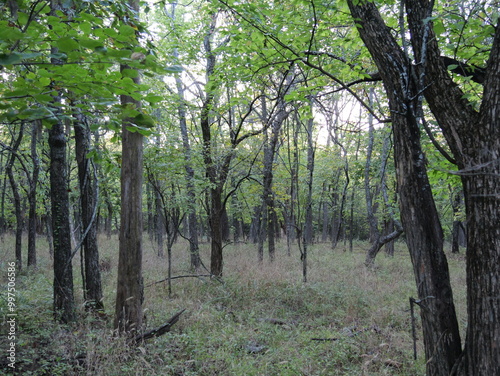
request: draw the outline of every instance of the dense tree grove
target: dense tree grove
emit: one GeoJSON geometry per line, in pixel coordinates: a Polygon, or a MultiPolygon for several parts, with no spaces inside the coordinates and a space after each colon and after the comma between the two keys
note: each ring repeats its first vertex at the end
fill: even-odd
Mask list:
{"type": "Polygon", "coordinates": [[[416,277],[428,375],[500,375],[500,197],[500,123],[500,52],[499,3],[487,0],[453,1],[405,0],[397,1],[341,0],[241,1],[232,0],[156,1],[7,1],[0,4],[0,235],[15,231],[17,243],[12,255],[18,269],[36,267],[36,234],[48,236],[53,252],[55,318],[65,323],[77,320],[72,260],[81,251],[82,289],[87,311],[103,311],[97,233],[119,233],[120,248],[114,328],[129,333],[143,330],[142,236],[148,234],[161,259],[166,248],[170,266],[172,245],[181,238],[190,242],[185,256],[194,271],[224,278],[224,245],[233,242],[255,243],[255,263],[271,262],[283,256],[302,259],[302,279],[307,282],[307,254],[312,243],[329,243],[333,249],[352,250],[353,239],[371,242],[365,263],[370,268],[383,245],[391,255],[397,238],[407,243],[416,277]],[[461,339],[446,258],[446,251],[467,252],[467,337],[461,339]],[[210,243],[210,260],[200,257],[199,243],[210,243]],[[22,254],[22,232],[28,233],[28,254],[22,254]]]}

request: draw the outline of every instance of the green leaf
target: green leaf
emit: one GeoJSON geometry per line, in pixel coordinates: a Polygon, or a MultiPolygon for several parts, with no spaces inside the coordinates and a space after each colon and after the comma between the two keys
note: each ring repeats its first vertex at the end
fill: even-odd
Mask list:
{"type": "Polygon", "coordinates": [[[69,37],[64,37],[62,38],[61,38],[56,41],[56,45],[59,49],[60,51],[65,52],[70,52],[79,48],[80,44],[73,39],[69,37]]]}
{"type": "Polygon", "coordinates": [[[6,54],[0,54],[0,65],[10,65],[15,64],[21,62],[23,58],[22,54],[14,52],[8,55],[6,54]]]}
{"type": "Polygon", "coordinates": [[[174,66],[169,66],[164,69],[169,73],[180,73],[184,70],[182,66],[178,65],[172,65],[174,66]]]}
{"type": "Polygon", "coordinates": [[[42,86],[49,86],[51,83],[51,79],[48,77],[41,77],[39,81],[42,86]]]}
{"type": "Polygon", "coordinates": [[[134,69],[123,69],[121,72],[122,76],[124,77],[128,77],[133,78],[138,77],[138,71],[134,69]]]}
{"type": "Polygon", "coordinates": [[[139,126],[141,126],[147,128],[153,128],[155,127],[155,123],[154,119],[150,116],[146,114],[142,113],[140,113],[134,117],[134,123],[139,126]]]}
{"type": "Polygon", "coordinates": [[[119,33],[124,36],[129,36],[134,34],[135,33],[135,29],[128,25],[124,24],[119,27],[119,33]]]}
{"type": "Polygon", "coordinates": [[[144,100],[152,104],[154,104],[162,101],[163,99],[163,97],[158,95],[150,95],[152,94],[145,96],[144,100]]]}

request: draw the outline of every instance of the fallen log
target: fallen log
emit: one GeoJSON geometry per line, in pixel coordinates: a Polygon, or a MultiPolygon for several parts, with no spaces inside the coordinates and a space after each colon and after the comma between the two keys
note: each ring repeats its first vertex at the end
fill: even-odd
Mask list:
{"type": "Polygon", "coordinates": [[[170,331],[170,330],[175,323],[177,323],[180,317],[185,310],[183,309],[170,318],[166,323],[158,328],[147,331],[136,336],[134,339],[135,342],[140,342],[149,339],[153,338],[158,337],[170,331]]]}

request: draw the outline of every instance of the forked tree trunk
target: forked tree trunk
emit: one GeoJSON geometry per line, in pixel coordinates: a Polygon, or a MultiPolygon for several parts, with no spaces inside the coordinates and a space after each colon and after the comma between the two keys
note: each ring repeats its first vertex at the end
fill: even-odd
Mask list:
{"type": "Polygon", "coordinates": [[[97,239],[97,182],[93,177],[94,172],[90,165],[90,161],[87,156],[90,150],[91,133],[89,128],[81,114],[76,114],[74,127],[75,135],[75,151],[79,177],[82,233],[82,253],[84,269],[84,279],[83,284],[85,305],[88,310],[103,310],[103,299],[101,276],[99,266],[99,255],[97,239]]]}
{"type": "Polygon", "coordinates": [[[421,309],[424,344],[427,362],[427,375],[449,375],[461,351],[461,344],[446,258],[443,251],[442,231],[427,176],[424,156],[420,146],[420,132],[417,116],[420,112],[418,90],[418,85],[414,80],[410,61],[396,42],[389,29],[384,23],[374,3],[370,2],[356,2],[349,0],[348,4],[352,15],[358,25],[360,35],[373,58],[381,74],[389,101],[394,134],[394,154],[400,200],[401,217],[413,266],[421,309]]]}
{"type": "Polygon", "coordinates": [[[406,0],[408,19],[417,66],[417,71],[422,80],[421,86],[426,88],[423,93],[445,136],[458,164],[463,185],[467,220],[467,304],[468,316],[467,331],[464,350],[452,373],[458,375],[492,375],[500,373],[500,282],[500,207],[500,116],[500,26],[497,25],[485,73],[483,97],[479,112],[469,103],[461,89],[452,81],[442,60],[431,20],[433,2],[426,0],[406,0]]]}

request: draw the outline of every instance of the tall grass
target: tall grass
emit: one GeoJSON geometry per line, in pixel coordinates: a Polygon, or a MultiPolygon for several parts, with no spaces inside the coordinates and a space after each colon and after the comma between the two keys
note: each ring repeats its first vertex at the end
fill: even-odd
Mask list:
{"type": "MultiPolygon", "coordinates": [[[[19,326],[17,368],[24,375],[329,375],[425,375],[425,367],[419,326],[418,359],[413,361],[413,345],[408,298],[417,296],[409,256],[401,243],[394,257],[378,255],[375,268],[369,270],[363,265],[367,243],[357,243],[353,253],[336,250],[325,244],[314,244],[309,253],[309,283],[302,283],[302,266],[297,248],[289,258],[284,248],[278,251],[275,261],[258,264],[256,247],[252,244],[228,245],[224,251],[224,275],[223,280],[187,277],[172,281],[172,294],[170,298],[164,280],[167,274],[167,261],[158,257],[152,245],[145,236],[143,269],[145,290],[144,308],[148,328],[158,327],[180,309],[187,309],[170,333],[134,347],[128,346],[124,339],[115,337],[112,328],[116,287],[118,239],[100,237],[100,253],[104,264],[103,278],[105,314],[99,318],[86,314],[83,309],[78,255],[74,261],[75,288],[80,312],[78,323],[71,326],[60,326],[52,321],[52,281],[51,262],[44,239],[38,240],[39,269],[20,272],[17,277],[19,326]]],[[[465,295],[464,262],[462,257],[453,255],[449,259],[460,322],[465,323],[465,295]]],[[[173,276],[189,275],[188,244],[178,243],[173,250],[173,276]]],[[[0,242],[0,266],[2,270],[2,286],[6,286],[6,263],[13,260],[13,239],[6,235],[0,242]]],[[[202,260],[209,260],[209,245],[202,245],[202,260]]],[[[0,308],[4,314],[6,305],[3,293],[0,308]]],[[[6,333],[1,333],[0,344],[6,345],[6,333]]],[[[6,369],[4,360],[0,358],[0,368],[6,369]]]]}

